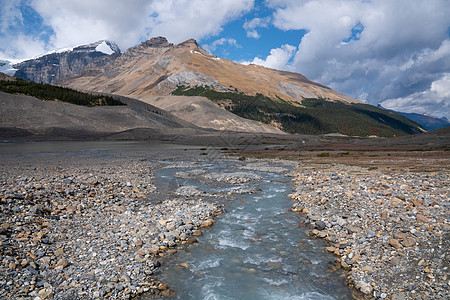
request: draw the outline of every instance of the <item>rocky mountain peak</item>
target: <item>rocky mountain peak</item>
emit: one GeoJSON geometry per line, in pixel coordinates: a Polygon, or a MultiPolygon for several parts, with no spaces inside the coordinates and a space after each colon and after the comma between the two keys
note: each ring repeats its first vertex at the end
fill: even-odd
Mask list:
{"type": "Polygon", "coordinates": [[[159,36],[158,37],[154,37],[142,43],[141,45],[147,47],[166,47],[174,45],[170,43],[169,43],[167,39],[165,37],[159,36]]]}
{"type": "Polygon", "coordinates": [[[201,49],[203,50],[200,46],[195,39],[189,39],[176,45],[175,47],[180,48],[187,48],[191,50],[197,50],[201,49]]]}

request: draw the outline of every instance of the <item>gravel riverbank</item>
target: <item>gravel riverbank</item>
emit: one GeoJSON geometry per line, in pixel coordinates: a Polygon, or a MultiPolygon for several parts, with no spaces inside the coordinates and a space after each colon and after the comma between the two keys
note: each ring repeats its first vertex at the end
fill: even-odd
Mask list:
{"type": "Polygon", "coordinates": [[[160,266],[161,257],[173,252],[176,245],[197,242],[196,236],[202,235],[201,228],[213,225],[213,216],[221,212],[220,205],[205,201],[200,197],[171,197],[161,192],[154,182],[154,171],[159,163],[148,160],[143,156],[130,158],[125,156],[109,157],[73,157],[69,154],[38,154],[40,155],[3,156],[0,168],[0,208],[2,212],[0,218],[0,299],[84,299],[101,298],[126,299],[144,293],[167,296],[173,293],[165,284],[158,281],[155,276],[160,266]]]}
{"type": "MultiPolygon", "coordinates": [[[[200,155],[202,151],[154,151],[128,152],[90,151],[47,153],[2,154],[0,163],[0,299],[92,299],[96,298],[127,299],[144,294],[170,296],[174,292],[158,279],[159,268],[165,257],[177,251],[177,245],[195,243],[204,228],[214,225],[214,216],[221,213],[224,197],[256,191],[237,188],[240,184],[260,180],[254,171],[287,172],[282,163],[269,167],[266,160],[248,159],[240,164],[240,171],[219,173],[205,169],[210,155],[200,155]],[[190,185],[183,185],[183,181],[192,176],[219,184],[225,183],[235,187],[220,193],[208,194],[190,185]],[[158,181],[154,172],[166,168],[183,168],[170,183],[158,181]]],[[[366,168],[338,165],[321,166],[291,162],[283,163],[298,167],[291,173],[295,187],[293,210],[306,214],[311,236],[325,239],[330,244],[324,250],[336,255],[336,264],[330,264],[330,268],[343,268],[347,270],[348,282],[370,298],[389,299],[449,299],[449,214],[449,172],[417,173],[384,173],[366,168]]]]}
{"type": "Polygon", "coordinates": [[[294,172],[295,193],[290,196],[297,201],[293,206],[293,210],[306,214],[311,228],[310,235],[325,239],[330,245],[325,249],[337,257],[335,265],[330,265],[331,268],[341,267],[347,270],[348,282],[370,298],[383,299],[450,299],[450,281],[449,272],[450,250],[450,227],[449,172],[415,173],[408,172],[387,174],[379,171],[353,166],[336,165],[324,167],[305,164],[294,172]]]}

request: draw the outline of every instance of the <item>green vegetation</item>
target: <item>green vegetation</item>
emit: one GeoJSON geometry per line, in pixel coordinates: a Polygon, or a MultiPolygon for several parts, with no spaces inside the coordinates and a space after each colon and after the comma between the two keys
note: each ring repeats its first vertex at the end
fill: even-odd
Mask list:
{"type": "Polygon", "coordinates": [[[322,153],[317,154],[317,157],[330,157],[330,153],[326,152],[322,153]]]}
{"type": "Polygon", "coordinates": [[[72,89],[46,84],[32,82],[21,79],[17,79],[13,81],[0,81],[0,91],[13,94],[19,94],[32,96],[42,100],[56,101],[54,100],[85,106],[111,106],[126,105],[110,96],[96,95],[84,93],[72,89]]]}
{"type": "Polygon", "coordinates": [[[220,92],[201,86],[192,87],[179,86],[171,95],[202,96],[218,103],[222,100],[231,100],[231,105],[224,106],[227,110],[239,116],[268,124],[274,122],[279,123],[284,131],[290,133],[315,134],[339,133],[351,136],[368,136],[373,135],[390,137],[400,135],[420,133],[419,125],[399,114],[366,104],[351,104],[338,101],[333,101],[322,99],[303,99],[301,107],[277,97],[275,100],[258,93],[254,96],[246,95],[241,92],[220,92]]]}

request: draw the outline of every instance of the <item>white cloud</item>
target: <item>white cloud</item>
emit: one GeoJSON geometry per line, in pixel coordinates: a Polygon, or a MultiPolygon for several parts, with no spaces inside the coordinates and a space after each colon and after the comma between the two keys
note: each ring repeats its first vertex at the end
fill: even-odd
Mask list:
{"type": "Polygon", "coordinates": [[[252,9],[254,5],[254,0],[218,0],[214,1],[204,0],[170,0],[164,1],[154,1],[151,7],[154,13],[150,21],[151,35],[162,35],[167,37],[174,42],[180,42],[190,38],[200,39],[209,36],[219,34],[222,30],[222,26],[226,23],[237,18],[241,17],[243,13],[252,9]]]}
{"type": "Polygon", "coordinates": [[[450,109],[450,73],[446,73],[440,79],[433,81],[429,89],[422,92],[418,92],[404,97],[386,100],[381,103],[383,107],[394,110],[404,112],[427,113],[439,117],[448,116],[450,109]]]}
{"type": "Polygon", "coordinates": [[[0,37],[0,44],[10,46],[6,49],[0,49],[0,58],[8,59],[11,58],[28,58],[33,57],[39,54],[46,52],[47,50],[45,43],[37,38],[29,36],[20,33],[15,35],[14,39],[12,40],[8,37],[0,37]]]}
{"type": "MultiPolygon", "coordinates": [[[[299,42],[298,50],[290,67],[312,79],[337,89],[353,97],[367,99],[368,103],[376,104],[387,99],[405,99],[412,95],[431,95],[431,83],[437,81],[450,71],[450,40],[448,35],[450,8],[447,0],[400,0],[396,1],[386,0],[308,0],[300,1],[278,0],[266,0],[266,4],[274,10],[273,25],[282,30],[292,30],[305,29],[309,32],[299,42]],[[358,31],[357,36],[352,36],[352,29],[358,31]]],[[[441,101],[435,105],[444,105],[441,101]]]]}
{"type": "Polygon", "coordinates": [[[257,57],[252,60],[254,61],[248,62],[243,62],[243,64],[255,64],[264,66],[269,68],[278,69],[288,69],[287,65],[289,61],[293,56],[297,48],[294,46],[286,44],[278,48],[272,49],[269,56],[267,56],[265,60],[257,57]]]}
{"type": "MultiPolygon", "coordinates": [[[[53,31],[49,41],[42,41],[46,49],[62,48],[105,39],[109,39],[116,42],[121,49],[126,49],[153,36],[161,35],[167,37],[169,41],[176,43],[192,38],[200,39],[218,34],[226,23],[239,17],[244,13],[252,9],[254,5],[254,0],[139,0],[116,1],[104,0],[79,0],[75,1],[57,0],[11,0],[7,0],[0,13],[1,18],[0,25],[6,32],[2,37],[6,40],[12,40],[16,38],[10,28],[10,24],[17,24],[21,22],[22,15],[18,7],[22,5],[28,5],[36,11],[53,31]]],[[[3,54],[13,54],[18,59],[25,52],[17,49],[15,43],[11,43],[4,48],[0,47],[3,54]]],[[[35,52],[31,56],[40,54],[35,52]]],[[[27,37],[32,41],[32,37],[27,37]]]]}
{"type": "Polygon", "coordinates": [[[51,37],[50,44],[57,48],[77,45],[102,39],[109,39],[117,42],[122,49],[126,48],[140,41],[145,35],[145,29],[147,28],[148,16],[151,12],[151,6],[152,1],[140,0],[119,1],[97,0],[96,1],[88,0],[67,1],[63,0],[32,0],[31,5],[36,11],[54,31],[54,35],[51,37]]]}
{"type": "Polygon", "coordinates": [[[243,27],[246,31],[247,38],[248,37],[258,39],[260,38],[260,35],[256,29],[259,28],[267,28],[269,25],[270,21],[270,17],[267,17],[263,18],[255,18],[249,21],[246,20],[243,26],[243,27]]]}
{"type": "Polygon", "coordinates": [[[22,15],[20,11],[20,1],[18,0],[11,0],[9,1],[1,2],[0,9],[0,33],[5,34],[10,27],[23,22],[22,15]]]}
{"type": "Polygon", "coordinates": [[[237,42],[235,39],[229,38],[221,38],[217,40],[216,40],[210,44],[206,44],[201,46],[206,50],[210,52],[214,52],[217,48],[219,46],[221,46],[227,44],[232,46],[236,48],[241,48],[241,47],[237,42]]]}

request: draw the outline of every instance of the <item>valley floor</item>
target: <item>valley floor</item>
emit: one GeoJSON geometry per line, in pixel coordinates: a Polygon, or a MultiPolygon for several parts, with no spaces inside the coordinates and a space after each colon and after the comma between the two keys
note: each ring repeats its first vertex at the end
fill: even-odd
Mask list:
{"type": "MultiPolygon", "coordinates": [[[[221,212],[221,206],[217,201],[195,200],[181,193],[178,197],[167,197],[166,188],[177,182],[155,183],[155,170],[170,162],[176,167],[193,157],[197,160],[218,157],[223,155],[213,150],[152,148],[127,151],[92,150],[79,152],[42,150],[38,153],[26,151],[0,154],[0,207],[2,211],[0,222],[0,298],[64,299],[77,297],[86,298],[126,298],[146,292],[170,297],[173,291],[157,279],[160,263],[164,256],[174,252],[176,245],[196,242],[202,228],[214,225],[213,217],[221,212]]],[[[320,237],[330,242],[325,250],[336,256],[336,264],[330,264],[330,269],[343,268],[347,270],[348,283],[370,297],[385,299],[443,299],[449,297],[450,226],[449,221],[449,164],[448,151],[441,151],[442,156],[420,157],[422,169],[402,169],[404,165],[415,166],[414,160],[396,167],[390,161],[382,165],[380,156],[372,156],[370,161],[379,161],[378,165],[365,165],[364,157],[377,154],[354,152],[339,155],[331,151],[328,155],[322,150],[297,151],[273,150],[241,151],[238,155],[269,157],[281,156],[296,161],[297,168],[292,174],[295,186],[293,210],[304,213],[308,218],[304,225],[311,227],[311,238],[320,237]],[[345,163],[331,160],[353,155],[353,159],[345,163]],[[432,172],[424,172],[423,165],[433,166],[432,172]]]]}

